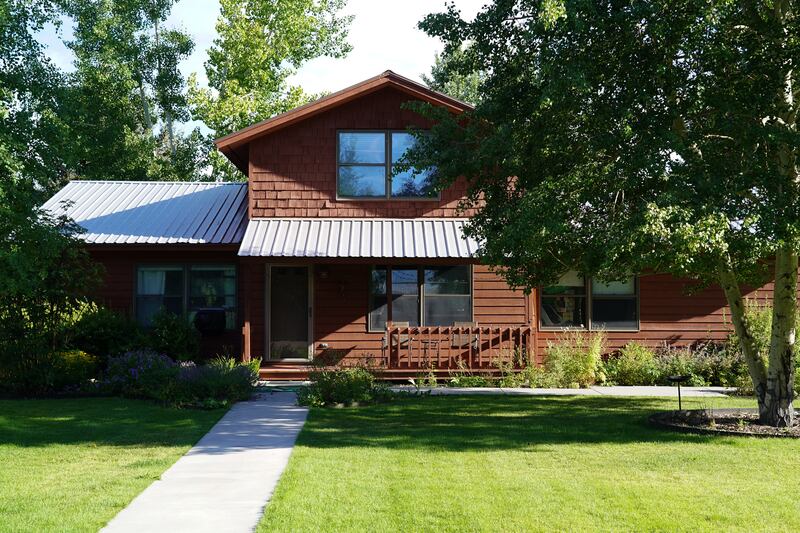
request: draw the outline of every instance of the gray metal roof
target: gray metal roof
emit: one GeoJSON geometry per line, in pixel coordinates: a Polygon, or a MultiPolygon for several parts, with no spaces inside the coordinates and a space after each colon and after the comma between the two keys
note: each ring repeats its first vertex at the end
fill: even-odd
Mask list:
{"type": "Polygon", "coordinates": [[[241,242],[247,220],[247,183],[175,182],[71,181],[44,204],[44,208],[55,214],[65,213],[86,230],[82,237],[86,242],[94,244],[166,244],[187,243],[210,244],[237,244],[241,242]]]}
{"type": "Polygon", "coordinates": [[[308,218],[261,218],[250,220],[239,251],[239,256],[356,258],[468,258],[473,256],[478,249],[478,242],[463,235],[465,220],[449,218],[385,219],[370,218],[356,219],[308,218]]]}

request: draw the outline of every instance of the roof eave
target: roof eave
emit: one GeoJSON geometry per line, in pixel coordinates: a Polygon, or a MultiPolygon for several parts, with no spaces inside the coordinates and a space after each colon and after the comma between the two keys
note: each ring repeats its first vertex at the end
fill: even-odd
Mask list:
{"type": "MultiPolygon", "coordinates": [[[[225,136],[218,138],[214,142],[218,149],[229,158],[234,149],[248,143],[256,137],[276,131],[386,87],[390,86],[426,101],[446,108],[456,114],[473,108],[470,105],[428,88],[414,81],[387,70],[382,74],[284,113],[257,123],[225,136]]],[[[248,172],[232,159],[238,168],[246,173],[248,172]]]]}

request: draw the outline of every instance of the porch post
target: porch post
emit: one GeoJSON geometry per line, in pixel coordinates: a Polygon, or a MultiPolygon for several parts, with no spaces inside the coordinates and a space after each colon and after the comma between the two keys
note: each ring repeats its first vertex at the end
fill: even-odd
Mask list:
{"type": "Polygon", "coordinates": [[[242,358],[243,362],[249,362],[251,359],[251,328],[250,324],[251,320],[252,280],[252,271],[249,263],[245,262],[241,264],[241,279],[240,281],[243,310],[242,341],[242,358]]]}

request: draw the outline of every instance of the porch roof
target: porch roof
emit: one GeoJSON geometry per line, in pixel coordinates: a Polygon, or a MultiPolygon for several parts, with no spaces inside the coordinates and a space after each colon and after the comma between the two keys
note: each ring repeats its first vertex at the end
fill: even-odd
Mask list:
{"type": "Polygon", "coordinates": [[[282,257],[367,258],[469,258],[475,255],[479,247],[477,241],[463,234],[466,219],[442,218],[391,219],[371,218],[256,218],[249,221],[239,252],[239,256],[282,257]]]}

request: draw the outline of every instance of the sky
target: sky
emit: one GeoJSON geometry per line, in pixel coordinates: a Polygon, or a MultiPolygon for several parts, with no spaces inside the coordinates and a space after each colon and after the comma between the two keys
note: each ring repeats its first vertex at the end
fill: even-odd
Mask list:
{"type": "MultiPolygon", "coordinates": [[[[442,49],[441,43],[418,29],[416,25],[426,14],[444,10],[445,0],[349,0],[342,14],[355,16],[351,26],[348,39],[354,50],[343,59],[319,58],[311,61],[300,68],[290,81],[310,93],[333,92],[378,74],[388,69],[414,80],[420,80],[420,75],[429,72],[436,52],[442,49]]],[[[207,58],[206,51],[216,37],[214,28],[219,9],[218,0],[180,0],[173,9],[168,25],[180,27],[193,36],[196,50],[180,66],[186,76],[196,71],[201,84],[206,82],[203,64],[207,58]]],[[[55,63],[66,70],[71,70],[71,52],[62,45],[53,27],[48,27],[40,37],[48,45],[48,53],[55,63]]],[[[472,18],[488,0],[454,0],[464,17],[472,18]]],[[[62,37],[70,38],[69,24],[65,24],[61,31],[62,37]]]]}

